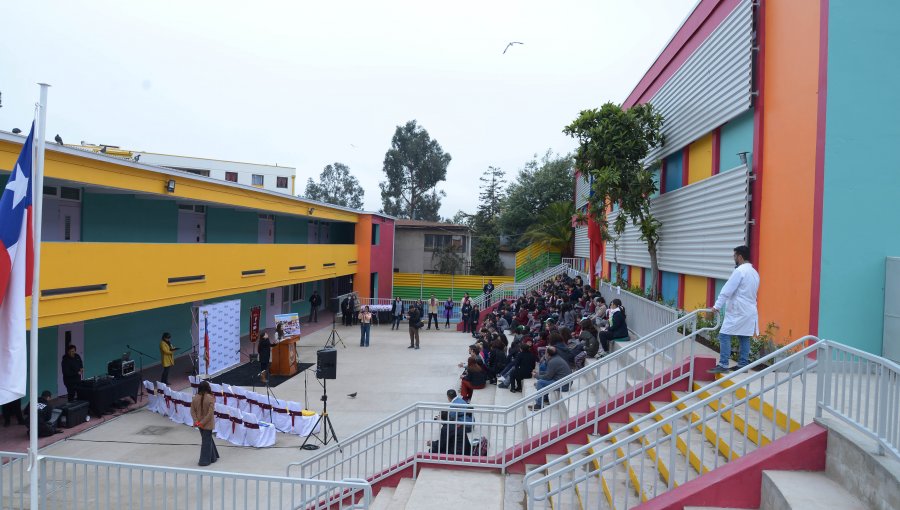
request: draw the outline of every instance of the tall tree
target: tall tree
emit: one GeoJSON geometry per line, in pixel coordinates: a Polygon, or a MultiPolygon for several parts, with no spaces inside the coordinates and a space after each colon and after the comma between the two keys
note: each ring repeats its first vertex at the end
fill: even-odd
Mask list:
{"type": "Polygon", "coordinates": [[[502,204],[499,220],[501,232],[508,237],[513,248],[522,250],[528,242],[521,236],[533,222],[533,218],[551,204],[562,201],[571,201],[574,194],[573,158],[569,155],[555,155],[549,150],[539,159],[536,154],[533,159],[525,164],[508,188],[502,204]]]}
{"type": "Polygon", "coordinates": [[[480,178],[479,206],[473,220],[474,239],[472,261],[473,270],[476,274],[487,275],[501,275],[504,269],[499,253],[500,245],[499,212],[503,197],[502,187],[505,182],[504,173],[501,169],[490,166],[480,178]]]}
{"type": "Polygon", "coordinates": [[[319,177],[318,183],[309,178],[306,185],[305,198],[357,209],[361,209],[363,205],[364,190],[356,177],[350,174],[349,167],[339,162],[325,166],[319,177]]]}
{"type": "Polygon", "coordinates": [[[573,237],[572,218],[575,212],[573,203],[570,199],[549,204],[544,210],[539,212],[536,219],[521,238],[528,243],[544,243],[551,248],[560,252],[565,256],[571,255],[573,248],[573,237]]]}
{"type": "Polygon", "coordinates": [[[444,152],[439,143],[431,138],[425,129],[417,125],[414,119],[401,126],[397,126],[391,145],[385,156],[383,168],[387,180],[379,183],[383,205],[382,212],[401,218],[434,221],[439,221],[439,211],[444,191],[438,191],[436,187],[439,182],[446,180],[447,168],[451,160],[450,154],[444,152]]]}
{"type": "Polygon", "coordinates": [[[658,162],[645,167],[645,161],[651,149],[665,143],[661,131],[664,118],[649,104],[636,105],[624,111],[619,105],[608,102],[599,109],[583,110],[571,124],[564,128],[563,132],[579,141],[575,162],[580,169],[593,177],[592,195],[590,199],[590,214],[602,225],[606,225],[606,210],[608,204],[618,204],[620,212],[614,226],[615,234],[622,234],[628,220],[640,230],[642,240],[646,243],[651,262],[650,287],[650,297],[657,297],[658,263],[657,253],[661,223],[653,216],[651,209],[651,199],[658,189],[653,175],[658,162]]]}

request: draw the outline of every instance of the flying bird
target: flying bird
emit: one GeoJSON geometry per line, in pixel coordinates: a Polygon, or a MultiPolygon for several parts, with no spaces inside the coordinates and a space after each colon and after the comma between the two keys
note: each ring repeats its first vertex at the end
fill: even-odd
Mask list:
{"type": "Polygon", "coordinates": [[[504,48],[503,54],[505,54],[509,48],[516,44],[521,45],[525,44],[521,42],[512,41],[514,42],[509,42],[505,49],[504,48]]]}
{"type": "Polygon", "coordinates": [[[59,145],[63,145],[63,141],[60,135],[58,134],[57,133],[54,139],[59,145]]]}
{"type": "Polygon", "coordinates": [[[358,392],[353,392],[355,393],[348,394],[347,396],[352,399],[357,397],[358,392]]]}

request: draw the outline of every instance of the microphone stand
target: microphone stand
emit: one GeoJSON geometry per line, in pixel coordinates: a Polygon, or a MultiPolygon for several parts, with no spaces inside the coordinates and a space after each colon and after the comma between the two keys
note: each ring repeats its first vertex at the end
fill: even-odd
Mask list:
{"type": "MultiPolygon", "coordinates": [[[[137,353],[139,356],[139,365],[140,365],[139,369],[140,377],[141,381],[143,381],[143,358],[146,357],[153,360],[157,359],[151,356],[146,354],[139,350],[134,348],[128,344],[126,344],[126,348],[137,353]]],[[[139,401],[142,399],[144,391],[139,391],[139,401]]]]}

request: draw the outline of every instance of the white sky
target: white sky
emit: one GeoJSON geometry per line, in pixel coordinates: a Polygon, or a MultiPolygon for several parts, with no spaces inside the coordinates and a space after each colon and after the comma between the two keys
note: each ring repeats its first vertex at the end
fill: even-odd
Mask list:
{"type": "Polygon", "coordinates": [[[307,177],[317,177],[325,165],[337,161],[347,164],[365,187],[365,209],[379,210],[383,159],[396,126],[414,118],[452,155],[441,214],[449,218],[459,209],[474,211],[479,174],[489,165],[500,166],[511,176],[535,153],[572,151],[576,144],[560,132],[580,111],[609,101],[622,102],[696,3],[692,0],[500,1],[253,1],[53,1],[4,2],[3,45],[0,51],[0,130],[27,129],[38,94],[37,81],[50,82],[47,139],[59,133],[66,143],[102,143],[137,150],[297,167],[298,193],[302,193],[307,177]],[[507,41],[525,42],[501,55],[507,41]]]}

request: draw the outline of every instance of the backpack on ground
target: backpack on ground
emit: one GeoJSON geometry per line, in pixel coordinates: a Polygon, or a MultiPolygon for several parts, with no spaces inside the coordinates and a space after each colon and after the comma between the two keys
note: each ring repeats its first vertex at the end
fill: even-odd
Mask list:
{"type": "Polygon", "coordinates": [[[489,441],[485,436],[481,436],[480,439],[477,439],[472,442],[472,454],[480,456],[487,456],[488,454],[489,441]]]}

